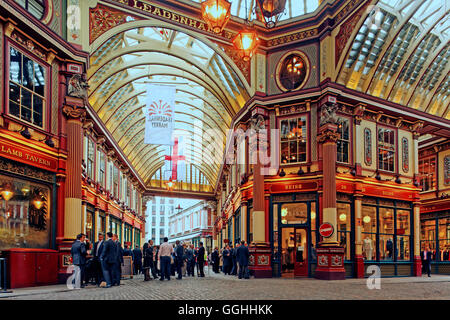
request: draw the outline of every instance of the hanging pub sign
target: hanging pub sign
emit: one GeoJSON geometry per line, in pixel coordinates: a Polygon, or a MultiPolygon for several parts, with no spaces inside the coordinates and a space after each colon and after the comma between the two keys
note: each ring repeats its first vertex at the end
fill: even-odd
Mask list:
{"type": "Polygon", "coordinates": [[[172,137],[174,120],[174,113],[176,89],[174,86],[158,85],[148,84],[147,89],[147,106],[144,112],[146,117],[145,126],[145,144],[168,145],[172,145],[173,141],[172,137]]]}

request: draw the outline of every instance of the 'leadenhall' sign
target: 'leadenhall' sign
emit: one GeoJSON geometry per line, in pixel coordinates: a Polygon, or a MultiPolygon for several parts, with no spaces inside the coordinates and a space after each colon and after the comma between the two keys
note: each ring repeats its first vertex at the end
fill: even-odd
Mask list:
{"type": "MultiPolygon", "coordinates": [[[[139,0],[113,0],[119,3],[144,12],[153,16],[158,17],[178,23],[182,24],[189,27],[208,32],[214,33],[212,29],[208,25],[201,21],[184,16],[183,15],[166,10],[139,0]]],[[[233,35],[225,30],[221,34],[226,38],[231,39],[233,35]]]]}
{"type": "Polygon", "coordinates": [[[147,107],[145,110],[146,119],[145,130],[145,143],[150,144],[169,145],[173,144],[172,135],[173,131],[175,99],[176,89],[174,86],[153,85],[149,84],[147,88],[147,107]]]}

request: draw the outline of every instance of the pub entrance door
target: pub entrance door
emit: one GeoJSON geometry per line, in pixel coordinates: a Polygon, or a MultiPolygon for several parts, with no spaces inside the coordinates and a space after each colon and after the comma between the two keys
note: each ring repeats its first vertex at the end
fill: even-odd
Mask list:
{"type": "Polygon", "coordinates": [[[294,228],[294,242],[295,250],[294,273],[294,277],[308,277],[308,249],[307,228],[294,228]]]}
{"type": "Polygon", "coordinates": [[[308,228],[304,227],[283,227],[281,230],[281,269],[283,277],[308,277],[308,243],[307,232],[308,228]]]}

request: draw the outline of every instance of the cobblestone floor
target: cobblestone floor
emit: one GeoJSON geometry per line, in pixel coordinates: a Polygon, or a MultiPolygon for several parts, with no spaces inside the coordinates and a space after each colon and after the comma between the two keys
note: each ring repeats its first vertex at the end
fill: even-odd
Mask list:
{"type": "Polygon", "coordinates": [[[69,290],[63,285],[32,289],[17,289],[11,294],[0,294],[0,299],[65,300],[160,300],[186,299],[191,300],[233,300],[237,299],[256,300],[274,299],[287,300],[306,300],[310,299],[329,300],[344,299],[348,300],[409,299],[450,299],[450,276],[438,276],[415,278],[381,278],[381,290],[368,290],[365,279],[349,279],[342,281],[327,281],[312,279],[294,279],[280,278],[240,280],[233,276],[211,274],[203,278],[184,278],[180,281],[172,277],[172,281],[164,281],[154,280],[144,283],[142,275],[130,280],[123,280],[121,286],[105,289],[90,285],[81,290],[69,290]]]}

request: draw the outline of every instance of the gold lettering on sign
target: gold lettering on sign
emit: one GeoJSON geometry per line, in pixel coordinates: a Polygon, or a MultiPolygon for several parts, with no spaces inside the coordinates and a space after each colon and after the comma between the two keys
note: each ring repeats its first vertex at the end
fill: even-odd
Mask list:
{"type": "Polygon", "coordinates": [[[285,190],[291,190],[300,189],[302,188],[302,184],[297,184],[293,185],[287,185],[285,186],[285,190]]]}

